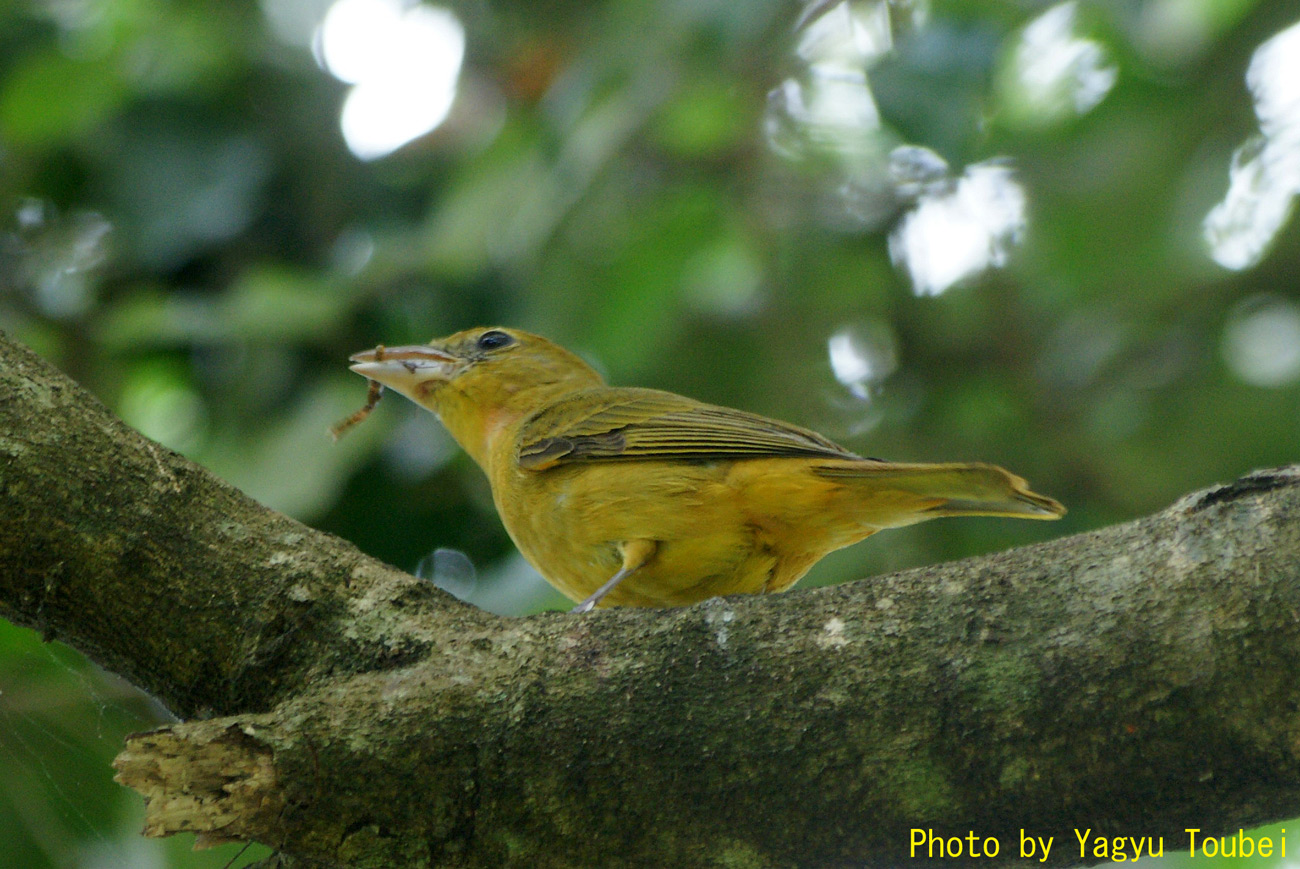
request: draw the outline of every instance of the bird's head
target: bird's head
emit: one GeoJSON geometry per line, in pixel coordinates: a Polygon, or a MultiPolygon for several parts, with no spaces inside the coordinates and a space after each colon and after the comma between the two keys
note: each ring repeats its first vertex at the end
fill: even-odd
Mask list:
{"type": "Polygon", "coordinates": [[[563,395],[603,383],[600,375],[578,356],[540,336],[514,329],[495,327],[470,329],[421,345],[379,347],[352,355],[350,369],[397,392],[439,416],[452,435],[485,469],[493,438],[513,422],[536,411],[563,395]]]}

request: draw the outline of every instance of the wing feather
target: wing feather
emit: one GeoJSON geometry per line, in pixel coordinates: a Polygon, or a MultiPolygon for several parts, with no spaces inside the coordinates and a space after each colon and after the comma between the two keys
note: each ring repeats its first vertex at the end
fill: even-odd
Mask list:
{"type": "Polygon", "coordinates": [[[522,468],[537,470],[579,461],[644,460],[665,458],[708,459],[801,456],[833,458],[859,458],[854,454],[812,431],[747,412],[702,403],[676,394],[647,389],[601,387],[578,392],[541,411],[522,426],[517,457],[522,468]]]}

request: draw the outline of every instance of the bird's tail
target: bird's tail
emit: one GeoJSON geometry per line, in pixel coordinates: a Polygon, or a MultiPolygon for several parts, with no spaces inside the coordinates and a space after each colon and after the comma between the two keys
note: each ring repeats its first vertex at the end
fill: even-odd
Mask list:
{"type": "Polygon", "coordinates": [[[1025,480],[998,466],[980,463],[908,464],[862,460],[832,460],[818,465],[815,473],[840,483],[853,492],[861,507],[863,523],[880,527],[896,527],[945,516],[1002,516],[1032,519],[1058,519],[1066,509],[1054,499],[1031,492],[1025,480]]]}

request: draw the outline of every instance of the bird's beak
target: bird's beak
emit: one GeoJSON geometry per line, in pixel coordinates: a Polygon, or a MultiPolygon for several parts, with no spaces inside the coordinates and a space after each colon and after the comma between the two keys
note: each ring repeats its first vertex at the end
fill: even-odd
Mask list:
{"type": "Polygon", "coordinates": [[[417,387],[430,381],[447,381],[461,368],[462,360],[445,352],[428,345],[413,345],[393,347],[381,346],[354,354],[350,358],[350,370],[414,399],[417,387]]]}

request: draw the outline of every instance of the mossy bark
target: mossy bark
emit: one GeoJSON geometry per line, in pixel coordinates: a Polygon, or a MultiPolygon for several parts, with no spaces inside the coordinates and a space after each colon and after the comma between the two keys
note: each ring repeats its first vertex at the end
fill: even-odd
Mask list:
{"type": "Polygon", "coordinates": [[[998,856],[950,861],[985,865],[1019,859],[1020,833],[1053,841],[1050,864],[1096,862],[1080,851],[1074,829],[1100,836],[1165,837],[1166,853],[1186,847],[1189,826],[1211,835],[1300,813],[1300,468],[1273,469],[1189,498],[1146,520],[1011,552],[784,596],[718,599],[678,610],[616,610],[507,620],[477,611],[326,536],[264,509],[173,453],[143,439],[30,353],[0,339],[0,614],[66,641],[160,697],[187,722],[131,738],[118,763],[121,778],[148,796],[150,835],[195,829],[211,840],[252,837],[277,847],[295,865],[500,867],[822,867],[896,864],[909,856],[915,830],[999,842],[998,856]]]}

